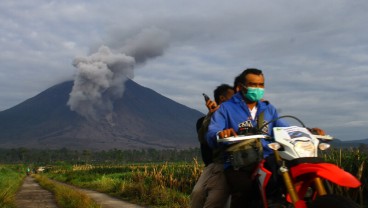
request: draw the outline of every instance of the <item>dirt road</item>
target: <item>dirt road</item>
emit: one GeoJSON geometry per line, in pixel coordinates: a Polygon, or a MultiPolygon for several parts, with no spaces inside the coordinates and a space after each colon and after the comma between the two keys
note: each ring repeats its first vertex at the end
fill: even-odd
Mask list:
{"type": "MultiPolygon", "coordinates": [[[[33,178],[28,176],[26,177],[22,186],[20,190],[17,194],[15,198],[16,203],[16,207],[21,208],[58,208],[58,207],[51,192],[44,189],[36,182],[35,182],[33,178]]],[[[133,204],[128,203],[101,193],[93,191],[82,189],[77,189],[82,191],[88,195],[94,200],[98,203],[101,204],[101,208],[143,208],[143,207],[133,204]]]]}
{"type": "Polygon", "coordinates": [[[16,207],[21,208],[58,208],[56,202],[52,193],[42,188],[39,184],[35,182],[33,178],[29,176],[27,176],[24,181],[21,187],[19,192],[17,193],[15,197],[15,201],[16,207]]]}
{"type": "Polygon", "coordinates": [[[89,190],[83,190],[86,194],[98,203],[102,205],[100,206],[103,208],[143,208],[143,207],[133,204],[128,203],[117,199],[101,193],[89,190]]]}

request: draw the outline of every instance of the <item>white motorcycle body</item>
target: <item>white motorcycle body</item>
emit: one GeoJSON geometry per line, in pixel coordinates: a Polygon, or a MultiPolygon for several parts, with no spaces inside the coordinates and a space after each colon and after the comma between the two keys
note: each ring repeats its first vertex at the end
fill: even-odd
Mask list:
{"type": "Polygon", "coordinates": [[[288,160],[292,160],[297,158],[308,157],[318,157],[318,147],[320,143],[320,139],[325,140],[332,140],[333,138],[328,135],[323,136],[319,135],[314,135],[306,128],[295,126],[291,126],[289,127],[277,127],[273,128],[275,142],[281,144],[284,149],[282,151],[278,151],[282,159],[288,160]]]}

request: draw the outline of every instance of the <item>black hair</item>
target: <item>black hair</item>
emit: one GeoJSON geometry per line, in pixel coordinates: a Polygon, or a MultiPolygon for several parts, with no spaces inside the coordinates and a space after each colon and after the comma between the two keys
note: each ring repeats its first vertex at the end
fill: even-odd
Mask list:
{"type": "Polygon", "coordinates": [[[239,77],[239,82],[243,84],[246,84],[246,75],[250,74],[261,75],[263,76],[263,74],[262,70],[260,70],[256,68],[249,68],[245,69],[238,77],[239,77]]]}
{"type": "Polygon", "coordinates": [[[235,77],[234,82],[233,88],[234,92],[237,92],[237,86],[241,84],[242,84],[242,78],[243,80],[242,74],[239,74],[239,75],[235,77]]]}
{"type": "Polygon", "coordinates": [[[227,91],[229,90],[233,90],[233,86],[232,88],[231,86],[226,84],[223,84],[219,86],[214,90],[214,98],[216,103],[219,104],[220,102],[220,96],[226,96],[227,91]]]}

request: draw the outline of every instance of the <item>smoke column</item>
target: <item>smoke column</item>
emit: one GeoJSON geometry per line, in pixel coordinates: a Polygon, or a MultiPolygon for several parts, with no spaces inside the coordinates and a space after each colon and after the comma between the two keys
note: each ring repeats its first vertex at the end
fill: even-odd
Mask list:
{"type": "Polygon", "coordinates": [[[127,40],[120,49],[118,53],[113,53],[109,47],[105,46],[101,46],[96,53],[86,57],[76,57],[72,64],[78,69],[74,81],[74,83],[67,105],[69,105],[71,110],[76,112],[89,120],[98,120],[102,118],[108,118],[113,111],[113,104],[115,100],[121,98],[124,92],[124,83],[128,78],[132,79],[134,76],[134,69],[137,64],[143,64],[149,59],[162,55],[164,51],[168,46],[169,34],[156,28],[149,28],[141,31],[136,37],[127,40]]]}

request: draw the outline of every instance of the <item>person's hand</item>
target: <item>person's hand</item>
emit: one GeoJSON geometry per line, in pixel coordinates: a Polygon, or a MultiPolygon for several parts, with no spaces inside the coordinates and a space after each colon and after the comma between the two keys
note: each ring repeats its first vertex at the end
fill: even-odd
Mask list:
{"type": "Polygon", "coordinates": [[[237,136],[236,131],[235,133],[234,129],[230,128],[231,129],[226,129],[224,130],[219,132],[218,135],[220,139],[225,138],[233,136],[237,136]]]}
{"type": "Polygon", "coordinates": [[[212,113],[216,111],[219,107],[216,102],[209,99],[209,100],[206,101],[206,106],[208,109],[210,113],[212,113]]]}
{"type": "Polygon", "coordinates": [[[320,135],[325,135],[325,131],[319,128],[315,128],[317,127],[313,128],[312,127],[311,131],[313,134],[320,135]]]}

